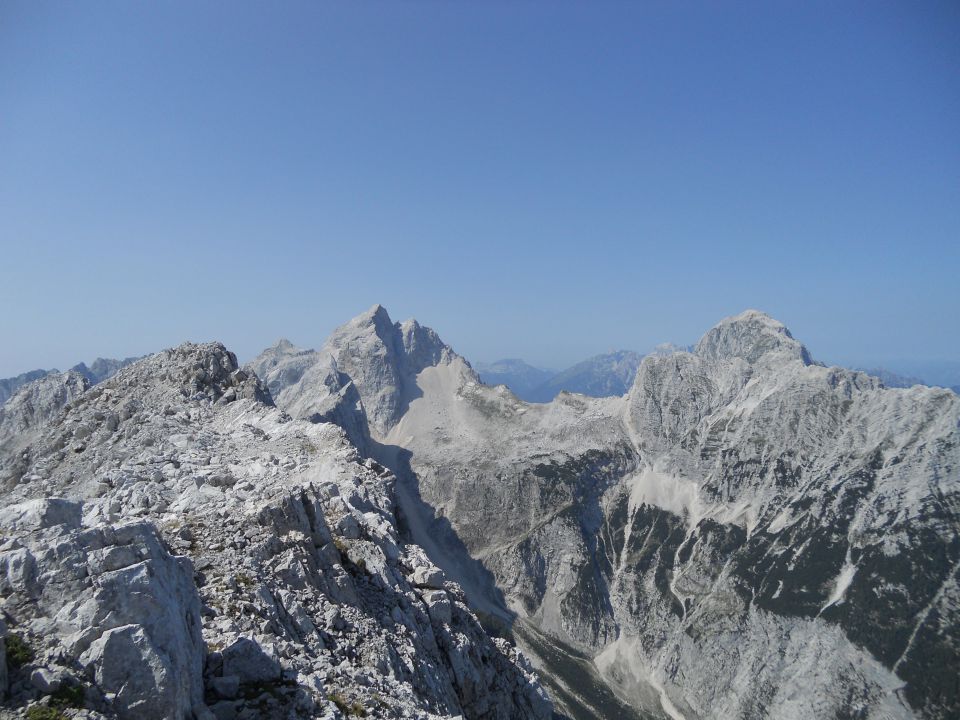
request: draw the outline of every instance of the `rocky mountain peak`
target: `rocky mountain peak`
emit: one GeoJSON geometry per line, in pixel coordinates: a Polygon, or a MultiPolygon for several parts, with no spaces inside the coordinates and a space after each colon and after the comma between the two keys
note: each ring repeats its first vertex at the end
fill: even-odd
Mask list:
{"type": "Polygon", "coordinates": [[[414,319],[394,324],[385,308],[378,304],[335,330],[321,352],[328,354],[335,360],[338,370],[353,382],[359,391],[367,417],[376,434],[385,435],[400,418],[417,392],[415,377],[425,368],[445,362],[457,357],[432,329],[422,326],[414,319]]]}
{"type": "Polygon", "coordinates": [[[375,304],[371,308],[355,317],[346,323],[342,328],[348,327],[357,329],[364,328],[373,328],[374,332],[380,337],[385,340],[392,336],[395,328],[395,324],[391,318],[386,308],[379,304],[375,304]]]}
{"type": "Polygon", "coordinates": [[[285,338],[280,338],[270,349],[282,352],[286,352],[296,350],[296,348],[292,342],[285,338]]]}
{"type": "Polygon", "coordinates": [[[125,368],[99,386],[106,390],[136,387],[142,394],[157,397],[168,395],[194,399],[206,398],[215,401],[223,399],[226,403],[238,398],[256,399],[272,406],[272,399],[256,377],[239,368],[236,356],[219,342],[197,343],[188,342],[148,357],[125,368]]]}
{"type": "Polygon", "coordinates": [[[418,372],[426,367],[440,363],[446,355],[452,354],[452,350],[442,341],[437,333],[430,328],[422,326],[414,319],[410,319],[401,324],[399,328],[404,352],[408,363],[414,372],[418,372]]]}
{"type": "Polygon", "coordinates": [[[805,365],[813,364],[808,351],[799,341],[795,340],[786,326],[763,312],[751,309],[732,317],[725,318],[703,336],[695,348],[694,353],[707,359],[719,360],[740,358],[751,364],[755,364],[765,357],[775,355],[780,358],[801,360],[805,365]]]}

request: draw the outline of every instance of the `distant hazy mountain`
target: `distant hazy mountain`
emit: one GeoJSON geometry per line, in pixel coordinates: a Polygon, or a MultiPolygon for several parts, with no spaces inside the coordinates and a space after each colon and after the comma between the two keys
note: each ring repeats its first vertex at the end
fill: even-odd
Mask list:
{"type": "Polygon", "coordinates": [[[517,396],[524,399],[529,397],[542,385],[556,375],[556,371],[543,369],[533,366],[520,359],[503,359],[493,363],[477,363],[475,367],[484,383],[493,386],[501,384],[507,385],[517,396]]]}
{"type": "Polygon", "coordinates": [[[854,369],[880,379],[887,388],[908,388],[917,385],[947,388],[960,395],[960,377],[953,375],[951,363],[941,362],[943,363],[916,363],[916,367],[926,367],[933,375],[929,377],[925,375],[921,377],[911,374],[903,374],[881,367],[867,368],[859,367],[854,369]]]}
{"type": "Polygon", "coordinates": [[[928,360],[903,360],[899,361],[892,361],[885,365],[900,374],[923,378],[926,385],[945,387],[953,387],[960,386],[960,361],[928,360]]]}
{"type": "Polygon", "coordinates": [[[632,384],[643,356],[633,351],[622,350],[592,357],[557,374],[533,390],[525,397],[517,392],[518,396],[532,402],[550,402],[561,390],[596,397],[619,396],[625,394],[632,384]]]}
{"type": "MultiPolygon", "coordinates": [[[[88,366],[82,362],[69,369],[81,375],[91,384],[97,384],[111,377],[122,368],[140,359],[139,357],[131,357],[120,360],[116,359],[97,358],[88,366]]],[[[0,379],[0,405],[4,404],[11,397],[23,386],[54,373],[60,373],[57,369],[46,370],[38,369],[24,373],[12,378],[0,379]]]]}
{"type": "Polygon", "coordinates": [[[902,375],[883,368],[853,368],[880,379],[887,388],[908,388],[917,385],[928,385],[930,384],[917,377],[902,375]]]}
{"type": "Polygon", "coordinates": [[[121,360],[115,359],[96,358],[89,366],[82,362],[71,368],[72,371],[77,372],[87,378],[91,384],[97,384],[111,377],[122,368],[127,366],[140,359],[140,357],[129,357],[121,360]]]}

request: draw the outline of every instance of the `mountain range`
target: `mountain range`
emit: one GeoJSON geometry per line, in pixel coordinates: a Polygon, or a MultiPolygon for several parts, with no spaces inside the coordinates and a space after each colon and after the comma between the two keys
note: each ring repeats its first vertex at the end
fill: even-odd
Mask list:
{"type": "Polygon", "coordinates": [[[492,364],[479,364],[476,368],[483,382],[490,385],[505,384],[521,399],[530,402],[550,402],[561,392],[572,392],[595,397],[615,396],[624,394],[629,387],[642,359],[642,355],[631,351],[622,350],[592,357],[558,373],[536,368],[518,359],[502,360],[492,364]]]}
{"type": "Polygon", "coordinates": [[[376,305],[334,331],[318,351],[279,341],[242,369],[222,344],[189,344],[139,360],[96,386],[80,373],[49,374],[25,385],[0,410],[0,529],[0,601],[8,650],[0,678],[8,707],[72,702],[107,717],[240,717],[685,718],[952,718],[960,714],[960,583],[960,396],[932,387],[891,388],[866,373],[819,364],[783,324],[756,310],[723,319],[690,348],[661,348],[642,359],[622,392],[599,397],[564,391],[548,402],[527,403],[503,384],[491,385],[433,331],[412,319],[398,324],[376,305]]]}
{"type": "MultiPolygon", "coordinates": [[[[560,372],[537,368],[520,359],[506,359],[491,363],[477,363],[473,364],[483,382],[489,385],[505,385],[519,398],[528,402],[549,402],[561,392],[571,392],[594,397],[604,397],[622,395],[628,391],[644,355],[630,351],[623,350],[594,356],[560,372]]],[[[947,387],[960,394],[960,384],[927,381],[918,377],[900,374],[882,367],[855,367],[854,369],[880,379],[884,386],[892,388],[907,388],[916,385],[947,387]]],[[[693,349],[665,343],[654,349],[651,354],[668,354],[676,351],[693,349]]],[[[933,373],[938,377],[948,377],[942,374],[933,373]]]]}

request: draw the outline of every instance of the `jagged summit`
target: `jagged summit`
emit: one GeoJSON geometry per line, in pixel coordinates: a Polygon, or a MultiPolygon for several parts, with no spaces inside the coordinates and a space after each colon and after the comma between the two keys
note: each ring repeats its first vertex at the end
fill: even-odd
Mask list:
{"type": "Polygon", "coordinates": [[[289,340],[285,338],[281,338],[270,348],[280,351],[287,351],[295,349],[294,344],[289,340]]]}
{"type": "Polygon", "coordinates": [[[346,430],[351,440],[359,447],[365,447],[369,439],[369,431],[384,437],[400,418],[417,393],[416,376],[425,368],[459,359],[432,329],[422,326],[413,318],[398,324],[392,320],[386,308],[378,303],[334,330],[320,350],[302,350],[283,340],[264,351],[247,366],[261,378],[278,404],[294,417],[335,422],[346,430]]]}
{"type": "Polygon", "coordinates": [[[364,312],[359,314],[337,329],[338,330],[344,330],[347,328],[360,328],[372,326],[376,329],[377,333],[383,337],[388,336],[395,325],[386,308],[380,304],[375,304],[364,312]]]}
{"type": "Polygon", "coordinates": [[[806,365],[813,364],[808,351],[799,341],[795,340],[785,325],[765,313],[750,308],[736,316],[725,318],[704,335],[695,347],[694,353],[704,358],[717,360],[724,359],[741,358],[751,364],[755,364],[767,356],[775,356],[781,359],[799,359],[806,365]]]}

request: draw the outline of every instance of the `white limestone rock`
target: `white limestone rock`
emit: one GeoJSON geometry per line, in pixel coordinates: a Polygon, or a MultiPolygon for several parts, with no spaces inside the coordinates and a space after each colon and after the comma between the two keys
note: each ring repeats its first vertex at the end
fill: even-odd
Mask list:
{"type": "Polygon", "coordinates": [[[340,717],[336,699],[393,717],[549,718],[552,709],[539,684],[487,635],[448,582],[448,612],[433,619],[407,579],[406,557],[424,553],[401,537],[396,514],[395,476],[382,465],[363,458],[336,424],[293,419],[275,406],[255,375],[238,368],[234,357],[217,343],[181,346],[131,364],[17,437],[17,454],[0,454],[0,470],[16,468],[0,495],[9,531],[0,544],[0,607],[38,652],[35,664],[14,672],[17,689],[10,706],[41,701],[42,691],[20,677],[43,666],[85,686],[87,711],[111,717],[340,717]],[[464,649],[455,665],[447,649],[453,642],[464,649]]]}

